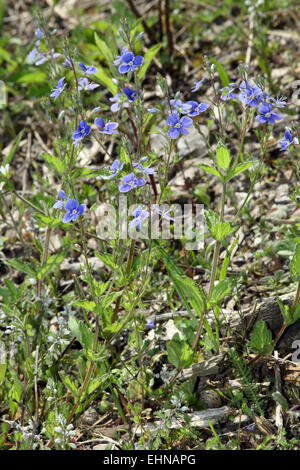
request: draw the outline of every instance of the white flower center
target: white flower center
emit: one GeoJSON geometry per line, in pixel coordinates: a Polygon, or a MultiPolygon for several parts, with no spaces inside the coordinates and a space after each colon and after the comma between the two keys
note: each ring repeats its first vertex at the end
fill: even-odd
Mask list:
{"type": "Polygon", "coordinates": [[[266,113],[265,116],[267,118],[269,118],[271,114],[272,113],[266,113]]]}
{"type": "Polygon", "coordinates": [[[75,208],[72,212],[72,214],[76,214],[77,212],[77,210],[75,208]]]}

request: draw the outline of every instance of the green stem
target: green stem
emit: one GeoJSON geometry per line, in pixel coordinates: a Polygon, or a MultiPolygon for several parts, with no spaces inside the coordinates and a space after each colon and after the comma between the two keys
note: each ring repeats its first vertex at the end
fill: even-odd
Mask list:
{"type": "MultiPolygon", "coordinates": [[[[209,287],[208,298],[208,302],[211,298],[214,287],[215,280],[216,276],[219,257],[219,254],[221,243],[222,242],[217,240],[215,245],[213,259],[212,264],[212,268],[209,287]]],[[[204,308],[201,316],[196,333],[195,337],[192,344],[192,349],[195,349],[199,339],[201,333],[206,312],[204,308]]],[[[224,218],[224,212],[226,192],[226,183],[223,183],[221,202],[220,215],[220,222],[223,222],[224,218]]]]}

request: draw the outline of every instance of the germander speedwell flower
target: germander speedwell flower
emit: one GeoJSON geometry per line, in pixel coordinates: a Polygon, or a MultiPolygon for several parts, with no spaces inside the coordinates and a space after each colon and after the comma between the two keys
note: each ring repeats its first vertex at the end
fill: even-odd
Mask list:
{"type": "Polygon", "coordinates": [[[57,84],[56,88],[55,88],[51,90],[52,92],[50,96],[55,98],[55,101],[62,92],[67,84],[65,83],[63,83],[65,79],[65,77],[61,77],[63,78],[59,79],[57,84]]]}
{"type": "Polygon", "coordinates": [[[63,220],[64,224],[69,222],[74,221],[78,218],[78,216],[83,214],[84,213],[86,209],[86,205],[84,204],[79,205],[78,201],[74,199],[68,199],[68,200],[65,205],[65,208],[67,212],[64,217],[63,220]]]}
{"type": "Polygon", "coordinates": [[[168,130],[168,134],[171,139],[175,139],[179,137],[180,137],[181,134],[187,135],[188,134],[188,130],[187,130],[193,123],[192,119],[188,117],[185,116],[180,119],[180,117],[178,113],[172,113],[167,119],[167,125],[172,127],[168,130]]]}
{"type": "Polygon", "coordinates": [[[258,110],[260,114],[256,116],[256,120],[258,120],[262,124],[267,122],[268,123],[272,125],[275,124],[275,121],[282,119],[282,115],[279,114],[273,111],[272,108],[271,104],[270,104],[266,102],[260,106],[258,110]]]}
{"type": "Polygon", "coordinates": [[[72,137],[74,140],[73,144],[76,146],[77,146],[80,141],[87,135],[90,133],[91,126],[86,123],[88,122],[84,121],[81,121],[76,131],[74,132],[72,137]]]}
{"type": "Polygon", "coordinates": [[[133,53],[129,51],[124,54],[122,54],[120,60],[121,64],[118,69],[120,73],[124,74],[129,72],[130,71],[134,71],[136,70],[138,66],[142,65],[145,59],[141,56],[134,56],[134,54],[133,53]]]}

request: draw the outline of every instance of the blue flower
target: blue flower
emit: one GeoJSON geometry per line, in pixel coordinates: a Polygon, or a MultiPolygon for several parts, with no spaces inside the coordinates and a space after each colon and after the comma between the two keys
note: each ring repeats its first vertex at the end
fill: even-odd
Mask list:
{"type": "Polygon", "coordinates": [[[96,67],[92,66],[85,66],[83,63],[79,62],[78,64],[81,69],[87,74],[93,74],[98,73],[98,69],[96,67]]]}
{"type": "Polygon", "coordinates": [[[71,69],[72,65],[72,64],[70,56],[68,56],[65,58],[65,62],[61,64],[63,65],[62,66],[66,67],[70,67],[71,69]]]}
{"type": "Polygon", "coordinates": [[[124,102],[122,98],[124,97],[124,94],[122,93],[118,93],[112,98],[110,98],[110,101],[114,103],[110,108],[112,112],[116,112],[120,110],[121,107],[129,108],[129,104],[128,102],[124,102]]]}
{"type": "Polygon", "coordinates": [[[289,103],[284,99],[286,98],[281,97],[277,99],[274,98],[270,98],[270,100],[273,104],[273,106],[278,108],[282,108],[288,105],[289,103]]]}
{"type": "Polygon", "coordinates": [[[61,190],[59,190],[57,196],[57,201],[56,199],[54,206],[53,204],[53,208],[58,209],[62,209],[64,204],[64,201],[66,196],[65,191],[61,190]]]}
{"type": "Polygon", "coordinates": [[[101,133],[108,134],[118,134],[118,131],[116,130],[118,126],[118,123],[109,121],[106,125],[103,119],[104,118],[99,117],[95,119],[94,122],[97,126],[99,128],[99,132],[101,133]]]}
{"type": "Polygon", "coordinates": [[[36,32],[35,30],[35,35],[38,39],[42,39],[44,36],[44,32],[39,28],[37,28],[36,32]]]}
{"type": "Polygon", "coordinates": [[[255,107],[264,102],[266,98],[270,98],[268,94],[263,92],[258,86],[254,84],[254,85],[249,81],[245,82],[243,80],[240,86],[240,92],[241,92],[238,97],[244,104],[255,107]]]}
{"type": "Polygon", "coordinates": [[[147,210],[141,208],[143,207],[139,206],[138,208],[134,210],[133,214],[134,218],[130,223],[130,228],[137,227],[140,231],[142,222],[148,218],[150,214],[151,213],[147,210]]]}
{"type": "Polygon", "coordinates": [[[34,49],[31,50],[28,55],[27,58],[28,63],[31,64],[35,63],[35,60],[38,53],[38,49],[39,43],[41,41],[36,41],[34,49]]]}
{"type": "Polygon", "coordinates": [[[76,131],[74,132],[72,137],[74,140],[73,144],[76,146],[77,146],[80,141],[81,140],[87,135],[90,133],[91,126],[86,123],[88,122],[84,121],[81,121],[76,131]]]}
{"type": "Polygon", "coordinates": [[[138,177],[133,173],[129,173],[131,174],[124,176],[121,180],[122,183],[124,183],[119,186],[119,191],[122,192],[127,192],[134,188],[143,186],[146,182],[144,178],[138,177]]]}
{"type": "Polygon", "coordinates": [[[155,321],[152,319],[148,319],[147,322],[146,326],[148,330],[153,329],[155,326],[155,321]]]}
{"type": "Polygon", "coordinates": [[[160,109],[154,108],[148,108],[147,112],[151,114],[157,113],[159,110],[160,109]]]}
{"type": "Polygon", "coordinates": [[[84,90],[92,90],[100,86],[97,84],[93,82],[89,82],[89,80],[85,77],[80,77],[78,81],[78,89],[79,91],[84,90]]]}
{"type": "Polygon", "coordinates": [[[198,115],[206,110],[209,106],[209,104],[205,103],[199,103],[195,101],[187,101],[186,105],[187,104],[191,107],[188,113],[188,116],[193,117],[198,115]]]}
{"type": "Polygon", "coordinates": [[[274,122],[283,118],[282,117],[281,115],[277,113],[272,111],[272,105],[266,102],[260,106],[258,110],[260,114],[256,116],[256,120],[258,120],[262,124],[267,122],[272,125],[276,123],[274,122]]]}
{"type": "Polygon", "coordinates": [[[57,99],[60,94],[61,94],[64,89],[66,85],[66,83],[63,83],[65,79],[65,77],[61,77],[63,78],[59,79],[57,84],[56,88],[52,89],[52,95],[51,93],[50,97],[55,97],[55,101],[57,99]]]}
{"type": "Polygon", "coordinates": [[[122,62],[118,69],[120,73],[124,74],[129,72],[130,71],[134,71],[136,70],[138,66],[142,65],[145,59],[141,56],[136,56],[136,58],[132,52],[125,52],[127,53],[121,55],[120,62],[122,62]]]}
{"type": "Polygon", "coordinates": [[[40,65],[47,61],[50,57],[53,59],[55,59],[61,56],[61,54],[59,53],[55,53],[54,49],[51,49],[48,53],[44,53],[44,52],[39,53],[39,55],[38,59],[35,63],[35,65],[40,65]]]}
{"type": "Polygon", "coordinates": [[[283,138],[280,142],[281,146],[281,151],[286,150],[290,145],[299,143],[297,138],[293,138],[291,133],[290,130],[291,129],[286,128],[284,139],[283,138]]]}
{"type": "Polygon", "coordinates": [[[134,163],[133,166],[139,174],[140,173],[144,173],[148,175],[153,174],[155,174],[155,170],[149,167],[151,166],[149,165],[146,167],[143,166],[143,162],[147,160],[148,158],[149,157],[144,157],[142,158],[141,158],[139,163],[134,163]]]}
{"type": "Polygon", "coordinates": [[[120,162],[117,158],[110,167],[110,168],[108,171],[111,173],[107,176],[103,176],[104,179],[111,179],[115,176],[116,176],[119,171],[121,171],[124,165],[124,162],[120,164],[120,162]]]}
{"type": "Polygon", "coordinates": [[[228,101],[229,99],[238,97],[238,96],[235,92],[234,94],[235,88],[238,86],[234,83],[231,83],[227,86],[226,86],[220,90],[221,95],[220,98],[223,101],[228,101]]]}
{"type": "Polygon", "coordinates": [[[191,91],[194,92],[198,91],[204,81],[205,79],[206,81],[206,77],[204,77],[199,81],[194,81],[194,89],[193,87],[191,91]]]}
{"type": "Polygon", "coordinates": [[[63,220],[64,224],[72,221],[76,221],[77,217],[85,212],[86,208],[86,205],[84,204],[79,205],[78,201],[74,199],[68,199],[68,200],[65,205],[65,208],[67,212],[64,217],[63,220]]]}
{"type": "Polygon", "coordinates": [[[187,130],[193,123],[192,119],[188,117],[185,116],[180,119],[180,117],[178,113],[172,113],[167,119],[167,125],[171,127],[168,131],[168,134],[171,139],[175,139],[179,137],[180,137],[181,134],[187,135],[188,134],[188,130],[187,130]]]}
{"type": "MultiPolygon", "coordinates": [[[[137,92],[136,90],[132,90],[129,88],[123,88],[123,92],[126,96],[129,102],[134,102],[137,97],[137,92]]],[[[140,95],[141,93],[139,90],[138,94],[140,95]]]]}
{"type": "Polygon", "coordinates": [[[127,47],[125,45],[122,49],[121,54],[120,56],[116,56],[114,61],[114,65],[120,65],[122,61],[121,57],[123,56],[121,55],[125,55],[128,51],[127,47]]]}
{"type": "Polygon", "coordinates": [[[172,218],[169,214],[171,210],[172,209],[170,209],[166,211],[162,211],[157,204],[153,204],[152,207],[153,212],[157,213],[159,215],[164,219],[171,221],[173,221],[175,220],[173,216],[172,218]]]}
{"type": "Polygon", "coordinates": [[[173,108],[178,112],[184,114],[188,113],[191,109],[191,105],[187,104],[189,103],[184,103],[179,99],[174,99],[170,100],[171,109],[172,108],[173,108]]]}

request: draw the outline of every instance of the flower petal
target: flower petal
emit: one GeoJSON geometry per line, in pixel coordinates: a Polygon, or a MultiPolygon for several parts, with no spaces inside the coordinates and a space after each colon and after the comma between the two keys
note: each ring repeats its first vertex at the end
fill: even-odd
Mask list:
{"type": "Polygon", "coordinates": [[[73,199],[68,199],[68,200],[65,205],[65,209],[68,211],[72,211],[78,208],[79,204],[77,200],[73,199]]]}

